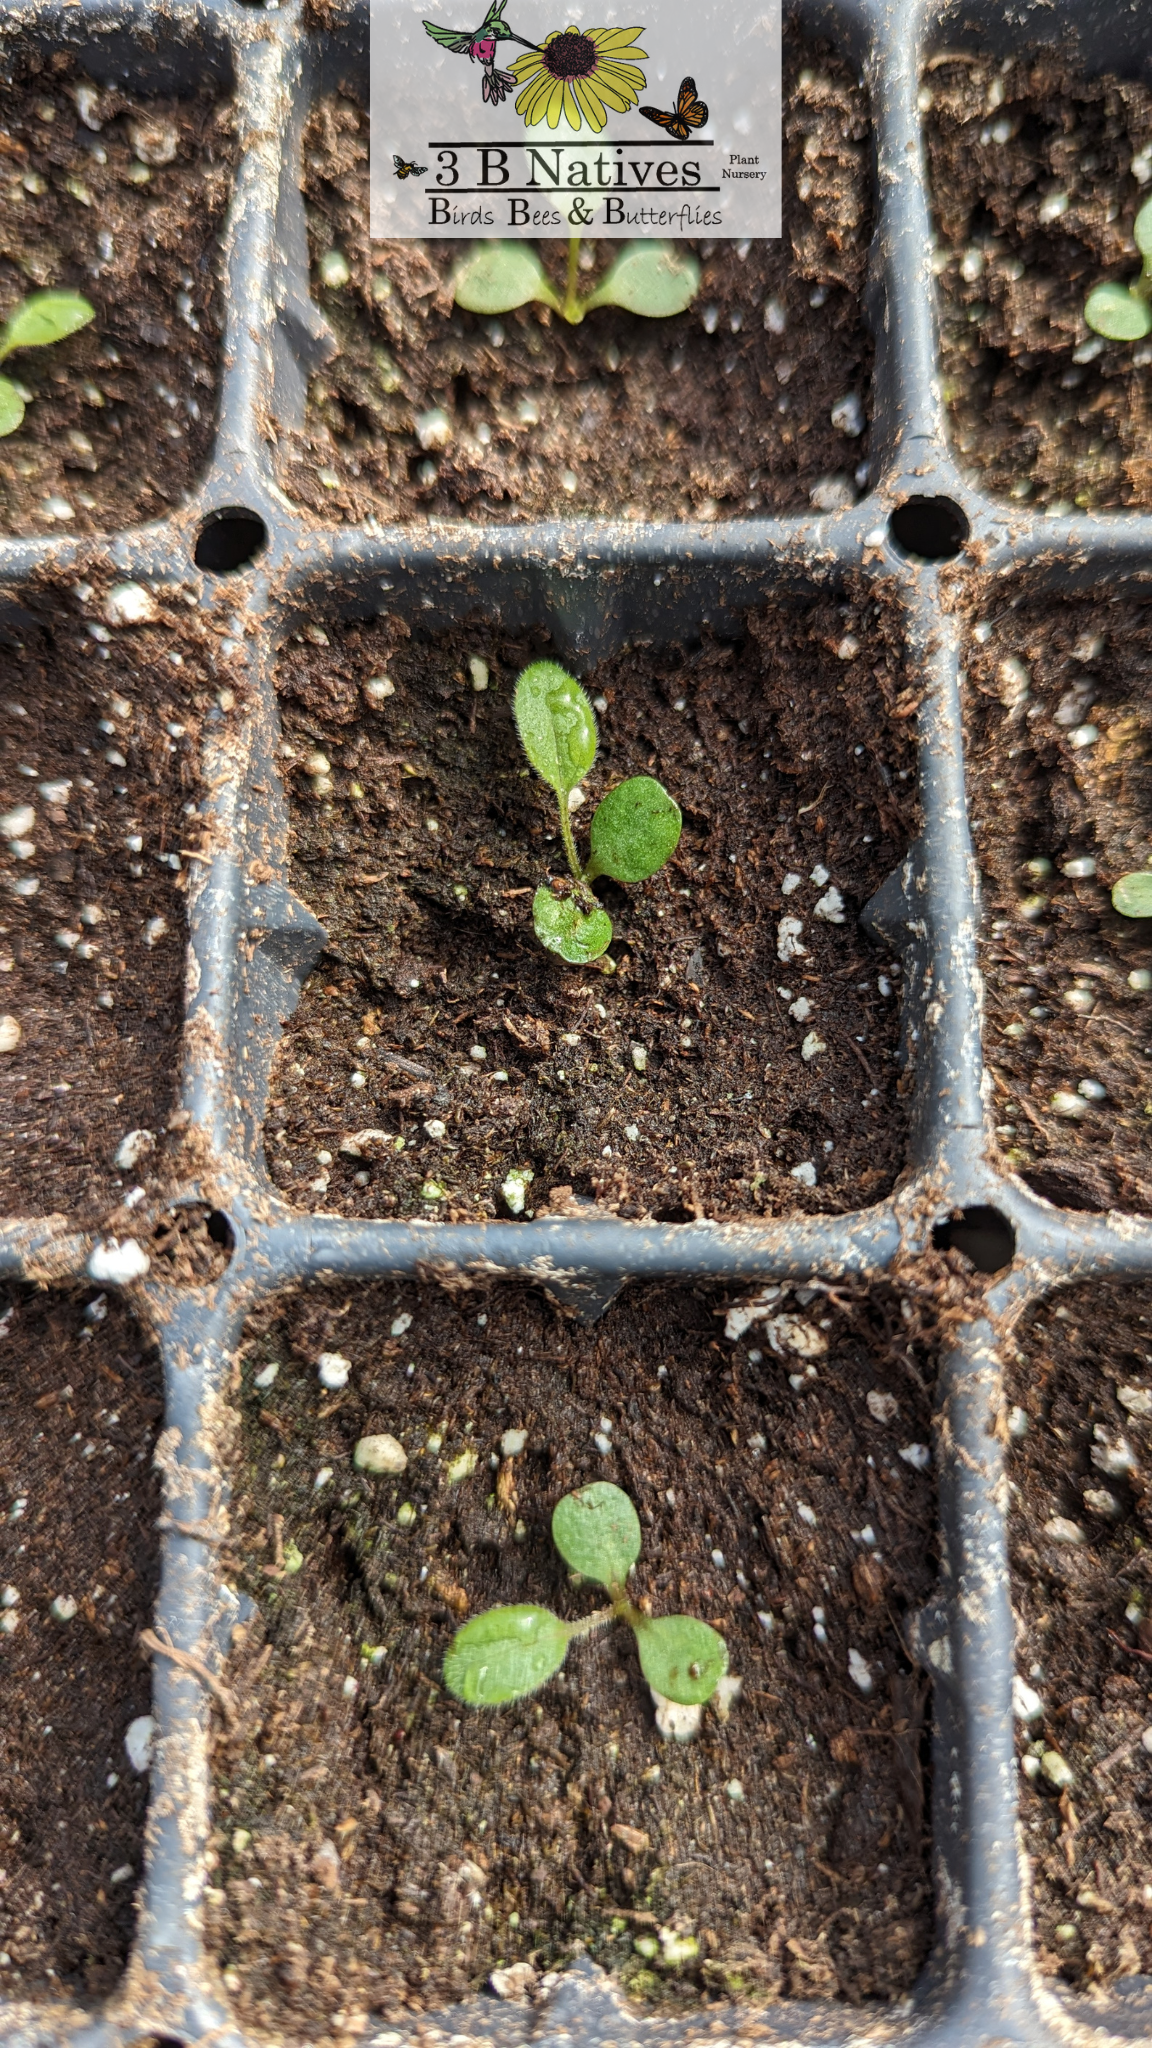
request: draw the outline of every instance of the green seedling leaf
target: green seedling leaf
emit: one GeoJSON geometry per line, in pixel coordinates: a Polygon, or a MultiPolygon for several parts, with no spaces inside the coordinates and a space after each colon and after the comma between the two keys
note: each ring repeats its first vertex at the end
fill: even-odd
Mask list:
{"type": "Polygon", "coordinates": [[[574,899],[556,898],[549,889],[542,887],[534,895],[533,918],[536,935],[542,944],[570,964],[585,964],[602,956],[611,942],[613,927],[609,916],[602,908],[586,914],[574,899]]]}
{"type": "Polygon", "coordinates": [[[1152,259],[1152,198],[1146,200],[1138,212],[1134,224],[1134,238],[1136,246],[1146,263],[1152,259]]]}
{"type": "Polygon", "coordinates": [[[588,875],[604,874],[624,883],[640,882],[656,872],[666,862],[678,844],[682,822],[680,809],[658,781],[648,776],[634,776],[621,783],[602,800],[593,817],[590,831],[592,856],[588,875]]]}
{"type": "Polygon", "coordinates": [[[641,1529],[636,1509],[627,1494],[609,1482],[594,1482],[559,1500],[552,1516],[552,1537],[557,1549],[572,1569],[610,1589],[622,1587],[641,1550],[641,1529]]]}
{"type": "Polygon", "coordinates": [[[65,292],[34,293],[17,306],[0,333],[0,361],[16,349],[49,345],[62,339],[84,327],[94,319],[95,311],[88,301],[76,294],[65,292]]]}
{"type": "Polygon", "coordinates": [[[596,759],[597,731],[592,705],[578,682],[554,662],[542,661],[531,664],[518,678],[514,700],[514,714],[521,742],[531,764],[564,802],[596,759]]]}
{"type": "Polygon", "coordinates": [[[526,1604],[492,1609],[471,1619],[456,1634],[444,1660],[444,1681],[451,1694],[470,1706],[493,1706],[529,1695],[546,1682],[563,1664],[569,1640],[569,1629],[559,1618],[543,1607],[526,1604]]]}
{"type": "Polygon", "coordinates": [[[1097,286],[1090,294],[1085,304],[1084,315],[1089,328],[1111,340],[1126,341],[1140,339],[1152,331],[1152,308],[1141,298],[1135,295],[1125,286],[1114,282],[1097,286]]]}
{"type": "Polygon", "coordinates": [[[8,436],[17,430],[21,424],[25,414],[25,403],[16,387],[9,379],[0,377],[0,438],[8,436]]]}
{"type": "Polygon", "coordinates": [[[729,1665],[726,1641],[709,1625],[693,1617],[678,1615],[644,1622],[636,1631],[638,1653],[644,1677],[653,1689],[674,1702],[687,1705],[702,1704],[711,1697],[729,1665]]]}
{"type": "Polygon", "coordinates": [[[1125,917],[1136,919],[1152,917],[1152,870],[1130,872],[1121,877],[1112,889],[1112,903],[1115,910],[1125,917]]]}
{"type": "Polygon", "coordinates": [[[584,312],[603,305],[613,305],[632,313],[653,318],[670,317],[688,308],[701,284],[699,263],[675,244],[659,241],[630,242],[612,263],[594,293],[584,302],[584,312]]]}
{"type": "Polygon", "coordinates": [[[538,253],[531,245],[515,241],[492,241],[476,245],[455,268],[452,281],[455,300],[458,305],[477,314],[490,315],[512,310],[531,301],[543,302],[559,312],[561,304],[550,282],[538,253]]]}

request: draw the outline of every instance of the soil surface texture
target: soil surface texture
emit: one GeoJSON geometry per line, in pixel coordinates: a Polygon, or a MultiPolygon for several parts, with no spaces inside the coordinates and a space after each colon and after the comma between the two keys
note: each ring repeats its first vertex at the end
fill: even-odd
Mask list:
{"type": "Polygon", "coordinates": [[[934,260],[939,294],[943,380],[956,456],[974,484],[996,495],[1055,512],[1152,504],[1152,340],[1119,345],[1092,334],[1082,314],[1087,294],[1103,281],[1128,282],[1141,274],[1132,223],[1152,179],[1152,88],[1106,75],[1088,81],[1047,52],[1001,65],[979,55],[938,59],[923,81],[932,95],[926,137],[938,240],[934,260]]]}
{"type": "MultiPolygon", "coordinates": [[[[642,520],[711,519],[851,504],[866,485],[872,346],[860,309],[871,226],[867,105],[851,71],[822,48],[789,41],[785,51],[783,234],[779,241],[692,243],[703,269],[699,294],[683,316],[653,321],[605,308],[574,327],[535,304],[492,320],[454,309],[449,277],[467,242],[368,242],[368,115],[348,97],[322,99],[306,133],[302,158],[315,296],[330,323],[338,351],[313,382],[305,431],[280,440],[280,474],[288,495],[324,519],[402,521],[425,517],[506,521],[591,515],[642,520]],[[317,266],[334,249],[346,258],[351,282],[325,290],[317,266]],[[840,400],[851,401],[838,429],[830,416],[840,400]]],[[[581,290],[587,293],[623,243],[586,240],[581,290]]],[[[556,238],[537,245],[550,271],[562,278],[568,244],[556,238]]]]}
{"type": "Polygon", "coordinates": [[[196,737],[210,668],[183,606],[177,619],[107,633],[103,647],[89,635],[88,623],[104,617],[103,600],[90,591],[87,603],[61,595],[22,624],[23,643],[0,647],[0,991],[4,1049],[0,1054],[0,1213],[28,1215],[67,1211],[94,1218],[134,1184],[147,1165],[116,1170],[113,1157],[128,1132],[163,1133],[178,1080],[184,963],[184,850],[198,843],[196,737]]]}
{"type": "Polygon", "coordinates": [[[10,356],[3,372],[25,388],[29,401],[22,427],[0,443],[0,528],[9,533],[96,532],[158,519],[183,502],[209,457],[215,422],[221,308],[216,254],[236,155],[231,104],[214,98],[210,87],[188,99],[140,98],[117,86],[95,87],[66,51],[45,57],[17,50],[0,85],[0,319],[35,289],[78,291],[96,310],[90,326],[59,344],[10,356]]]}
{"type": "Polygon", "coordinates": [[[393,622],[319,628],[285,654],[279,676],[291,804],[292,884],[331,934],[276,1058],[267,1123],[271,1177],[295,1205],[354,1214],[506,1215],[509,1170],[530,1171],[526,1212],[591,1195],[625,1218],[843,1211],[880,1199],[902,1170],[905,1116],[896,1063],[900,987],[891,962],[859,930],[857,912],[898,863],[916,822],[910,710],[894,623],[878,607],[828,606],[753,615],[745,643],[624,652],[581,676],[598,711],[601,750],[575,830],[609,786],[633,772],[656,775],[682,805],[684,832],[674,858],[645,885],[598,884],[615,924],[615,975],[566,967],[537,943],[530,918],[534,888],[563,869],[554,796],[524,763],[510,708],[516,674],[545,644],[496,638],[484,625],[418,644],[393,622]],[[374,700],[364,687],[385,677],[393,694],[374,700]],[[485,664],[488,686],[474,689],[471,662],[485,664]]]}
{"type": "Polygon", "coordinates": [[[1152,1508],[1147,1488],[1152,1462],[1152,1287],[1083,1287],[1039,1309],[1018,1334],[1019,1350],[1008,1374],[1011,1437],[1013,1604],[1018,1617],[1017,1671],[1029,1690],[1028,1721],[1017,1719],[1024,1843],[1031,1863],[1037,1952],[1041,1971],[1081,1988],[1152,1973],[1152,1888],[1149,1883],[1152,1809],[1152,1508]],[[1049,1749],[1071,1770],[1071,1780],[1043,1760],[1049,1749]]]}
{"type": "Polygon", "coordinates": [[[927,1951],[931,1918],[924,1803],[926,1689],[902,1651],[902,1617],[929,1594],[934,1575],[934,1479],[927,1456],[932,1366],[888,1293],[834,1307],[820,1290],[776,1290],[738,1342],[726,1340],[724,1307],[689,1290],[639,1289],[618,1301],[594,1329],[563,1323],[539,1296],[517,1288],[459,1297],[379,1285],[301,1297],[248,1326],[230,1561],[260,1610],[225,1676],[240,1715],[237,1734],[219,1736],[210,1936],[244,2023],[313,2039],[337,2012],[376,2010],[391,2020],[468,1995],[500,1964],[556,1968],[582,1947],[641,2000],[675,2006],[710,1997],[891,1999],[908,1990],[927,1951]],[[594,1609],[593,1588],[572,1585],[548,1533],[555,1501],[590,1479],[611,1479],[636,1501],[644,1534],[634,1593],[718,1626],[743,1689],[724,1723],[709,1706],[695,1743],[661,1740],[627,1627],[572,1645],[564,1669],[536,1695],[496,1711],[465,1709],[442,1688],[442,1659],[460,1620],[494,1605],[532,1600],[572,1618],[594,1609]],[[359,1473],[351,1456],[361,1435],[390,1433],[405,1451],[408,1469],[395,1478],[359,1473]],[[316,1366],[325,1351],[349,1361],[346,1390],[326,1393],[316,1366]],[[669,1959],[677,1935],[697,1944],[669,1959]]]}
{"type": "Polygon", "coordinates": [[[1139,981],[1152,969],[1152,929],[1113,911],[1109,892],[1121,875],[1152,860],[1152,618],[1147,607],[1123,603],[1070,603],[1048,598],[1034,604],[1007,605],[979,626],[966,654],[969,798],[985,896],[981,956],[987,991],[985,1037],[998,1137],[1009,1164],[1038,1192],[1062,1207],[1152,1211],[1152,1120],[1149,1084],[1152,995],[1139,981]]]}
{"type": "Polygon", "coordinates": [[[135,1643],[149,1622],[159,1579],[157,1521],[161,1495],[151,1456],[163,1409],[160,1368],[126,1309],[115,1297],[47,1294],[9,1287],[0,1291],[0,1456],[4,1509],[0,1532],[0,1797],[4,1878],[0,1886],[0,1989],[7,1998],[41,1995],[106,1996],[122,1972],[134,1930],[134,1899],[142,1868],[148,1773],[138,1774],[125,1754],[124,1737],[132,1721],[150,1712],[150,1669],[135,1643]]]}

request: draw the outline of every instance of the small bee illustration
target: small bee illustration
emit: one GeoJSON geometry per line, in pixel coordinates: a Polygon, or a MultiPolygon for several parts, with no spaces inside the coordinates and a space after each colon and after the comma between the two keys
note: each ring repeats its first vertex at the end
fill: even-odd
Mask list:
{"type": "Polygon", "coordinates": [[[412,161],[405,161],[398,155],[393,153],[394,174],[398,179],[403,180],[413,175],[419,177],[427,174],[428,166],[422,166],[412,161]]]}

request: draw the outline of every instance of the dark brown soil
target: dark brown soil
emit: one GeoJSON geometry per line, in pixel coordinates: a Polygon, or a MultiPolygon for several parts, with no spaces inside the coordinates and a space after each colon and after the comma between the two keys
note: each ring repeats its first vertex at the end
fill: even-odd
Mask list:
{"type": "Polygon", "coordinates": [[[1152,859],[1152,635],[1147,607],[1120,603],[1073,603],[1049,599],[998,611],[989,639],[968,648],[968,780],[985,899],[981,955],[987,989],[986,1052],[996,1091],[995,1118],[1008,1161],[1041,1194],[1064,1207],[1152,1210],[1152,1104],[1149,1077],[1152,995],[1131,986],[1129,975],[1152,969],[1152,933],[1145,922],[1121,918],[1111,907],[1110,888],[1122,874],[1152,859]],[[1066,878],[1067,862],[1095,857],[1094,876],[1066,878]],[[1023,864],[1039,859],[1052,863],[1052,874],[1036,878],[1023,864]],[[1081,1081],[1107,1089],[1102,1101],[1079,1095],[1081,1081]],[[1094,744],[1074,745],[1087,725],[1099,730],[1094,744]]]}
{"type": "Polygon", "coordinates": [[[151,1456],[162,1409],[160,1368],[121,1301],[99,1295],[69,1296],[0,1289],[0,1461],[4,1511],[0,1526],[0,1584],[5,1630],[0,1639],[0,1989],[4,1996],[108,1994],[124,1967],[134,1928],[133,1900],[142,1869],[147,1773],[137,1776],[123,1749],[128,1724],[150,1711],[150,1672],[135,1643],[150,1619],[159,1577],[155,1523],[161,1499],[151,1456]],[[76,1614],[64,1622],[48,1611],[58,1597],[76,1601],[76,1614]]]}
{"type": "Polygon", "coordinates": [[[541,1972],[585,1949],[642,2000],[681,2004],[703,1997],[892,1999],[908,1991],[926,1952],[932,1918],[924,1832],[925,1689],[902,1651],[902,1616],[930,1593],[934,1555],[934,1477],[897,1454],[929,1434],[931,1365],[886,1294],[841,1312],[818,1290],[785,1291],[769,1312],[793,1318],[727,1343],[720,1304],[682,1289],[629,1292],[594,1329],[564,1324],[537,1295],[519,1289],[459,1297],[381,1285],[305,1297],[268,1316],[243,1353],[242,1429],[233,1518],[234,1567],[261,1610],[226,1677],[240,1710],[240,1734],[219,1739],[210,1936],[245,2023],[312,2039],[336,2014],[376,2009],[389,2020],[478,1990],[494,1967],[530,1959],[541,1972]],[[459,1619],[493,1605],[531,1599],[574,1617],[593,1607],[590,1589],[573,1588],[548,1536],[555,1500],[593,1477],[623,1485],[639,1507],[645,1541],[635,1585],[657,1611],[690,1611],[720,1627],[744,1689],[724,1725],[710,1708],[691,1746],[661,1740],[627,1629],[573,1646],[565,1669],[535,1697],[492,1712],[464,1709],[442,1690],[442,1659],[459,1619]],[[409,1468],[399,1479],[359,1475],[350,1458],[360,1434],[389,1431],[407,1448],[409,1468]],[[665,1928],[697,1938],[699,1953],[675,1970],[635,1949],[665,1928]],[[339,1351],[352,1366],[344,1394],[325,1393],[315,1365],[322,1351],[339,1351]],[[848,1675],[850,1648],[867,1660],[874,1687],[866,1697],[848,1675]],[[524,1429],[525,1451],[500,1463],[502,1433],[524,1429]],[[787,1350],[786,1332],[829,1351],[806,1360],[787,1350]],[[397,1518],[405,1501],[417,1509],[410,1531],[397,1518]],[[274,1384],[254,1382],[275,1361],[274,1384]]]}
{"type": "Polygon", "coordinates": [[[236,154],[230,103],[214,100],[210,89],[184,100],[140,98],[116,87],[96,89],[64,51],[49,58],[17,55],[0,90],[0,316],[5,317],[33,289],[76,290],[93,305],[97,317],[84,331],[50,348],[18,352],[4,367],[31,395],[23,426],[0,444],[0,527],[9,533],[93,532],[157,519],[184,501],[209,457],[215,422],[221,307],[216,253],[236,154]],[[171,161],[145,165],[132,137],[146,155],[171,161]]]}
{"type": "Polygon", "coordinates": [[[0,843],[0,1012],[19,1026],[20,1043],[0,1055],[0,1212],[25,1215],[106,1210],[148,1167],[120,1174],[112,1158],[128,1131],[164,1132],[178,1078],[182,1013],[185,861],[179,851],[198,844],[196,738],[210,670],[198,626],[183,618],[107,633],[104,647],[90,637],[85,621],[100,622],[103,601],[93,593],[86,604],[63,596],[42,605],[40,621],[27,623],[23,645],[0,648],[0,812],[32,807],[36,818],[30,834],[0,843]],[[63,802],[44,798],[43,785],[67,783],[63,802]]]}
{"type": "Polygon", "coordinates": [[[1009,1380],[1009,1399],[1019,1406],[1009,1425],[1018,1438],[1011,1457],[1013,1600],[1019,1623],[1017,1669],[1044,1709],[1027,1724],[1017,1720],[1021,1757],[1053,1747],[1073,1771],[1073,1783],[1062,1792],[1042,1773],[1021,1783],[1024,1840],[1032,1870],[1036,1944],[1041,1971],[1079,1987],[1152,1972],[1152,1887],[1149,1882],[1152,1804],[1152,1634],[1152,1516],[1147,1488],[1152,1457],[1152,1289],[1084,1287],[1041,1309],[1025,1325],[1009,1380]],[[1082,1531],[1081,1541],[1057,1540],[1046,1530],[1056,1517],[1082,1531]],[[1134,1466],[1127,1477],[1114,1476],[1120,1445],[1127,1445],[1134,1466]]]}
{"type": "Polygon", "coordinates": [[[898,862],[915,827],[916,795],[904,676],[894,624],[876,605],[755,614],[745,643],[623,653],[582,676],[599,711],[601,757],[587,782],[588,806],[624,775],[645,771],[662,779],[684,810],[684,834],[674,859],[644,886],[600,885],[615,923],[615,975],[566,967],[537,944],[531,925],[532,890],[561,867],[554,797],[524,764],[510,710],[515,676],[543,643],[496,638],[486,625],[420,644],[389,622],[320,629],[287,652],[279,676],[290,781],[292,882],[331,935],[277,1056],[268,1119],[271,1176],[294,1204],[343,1213],[508,1214],[501,1188],[511,1168],[532,1170],[529,1214],[557,1187],[595,1198],[626,1218],[848,1210],[881,1198],[902,1170],[905,1116],[895,1062],[899,1001],[893,967],[858,930],[857,912],[898,862]],[[780,962],[779,921],[801,920],[805,957],[780,962]],[[830,877],[847,906],[839,926],[814,916],[830,877]],[[373,710],[360,687],[387,670],[395,693],[373,710]],[[331,770],[316,796],[309,764],[318,751],[331,770]],[[489,688],[472,689],[468,660],[488,663],[489,688]]]}
{"type": "MultiPolygon", "coordinates": [[[[656,322],[605,309],[572,328],[535,305],[491,321],[453,308],[448,279],[464,243],[368,242],[368,116],[352,101],[334,96],[321,101],[304,140],[304,177],[313,265],[334,248],[346,255],[353,279],[343,290],[313,286],[340,346],[314,384],[305,433],[281,441],[281,479],[291,497],[327,521],[465,516],[484,522],[595,515],[643,520],[730,517],[808,508],[814,486],[847,505],[867,482],[867,434],[837,431],[829,416],[837,401],[853,394],[867,417],[873,349],[859,312],[871,226],[866,105],[851,71],[821,48],[790,41],[786,46],[784,229],[781,241],[694,243],[704,270],[699,295],[684,316],[656,322]],[[437,407],[448,413],[453,436],[442,454],[425,453],[414,430],[418,416],[437,407]]],[[[588,241],[589,283],[620,245],[588,241]]],[[[556,239],[539,244],[547,264],[562,270],[567,244],[556,239]]]]}
{"type": "Polygon", "coordinates": [[[944,385],[957,457],[975,485],[1052,512],[1152,504],[1152,341],[1114,345],[1091,333],[1082,315],[1085,298],[1097,283],[1139,276],[1132,223],[1152,176],[1152,88],[1106,75],[1089,81],[1046,52],[1000,65],[983,56],[940,58],[924,77],[932,104],[926,126],[938,241],[936,253],[944,385]]]}

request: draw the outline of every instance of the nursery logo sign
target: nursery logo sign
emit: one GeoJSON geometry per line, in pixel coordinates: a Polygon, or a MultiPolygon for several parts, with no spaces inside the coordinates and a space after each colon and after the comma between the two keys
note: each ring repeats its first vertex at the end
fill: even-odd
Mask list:
{"type": "Polygon", "coordinates": [[[458,25],[458,0],[373,0],[371,22],[371,237],[533,238],[587,234],[600,238],[776,237],[781,233],[780,0],[623,0],[589,0],[586,20],[565,20],[551,0],[493,0],[474,27],[458,25]]]}

